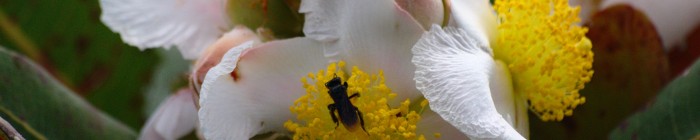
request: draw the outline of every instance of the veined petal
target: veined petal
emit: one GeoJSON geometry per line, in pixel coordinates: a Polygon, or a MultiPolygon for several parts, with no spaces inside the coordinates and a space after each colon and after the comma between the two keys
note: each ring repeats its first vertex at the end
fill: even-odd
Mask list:
{"type": "Polygon", "coordinates": [[[293,117],[289,109],[295,99],[305,93],[299,80],[310,72],[316,71],[325,67],[328,61],[323,55],[318,43],[314,40],[306,38],[295,38],[286,40],[270,42],[251,48],[252,44],[248,43],[233,48],[226,53],[220,63],[209,70],[202,85],[199,116],[202,130],[206,139],[247,139],[259,133],[275,130],[284,131],[283,123],[293,117]]]}
{"type": "Polygon", "coordinates": [[[177,46],[183,56],[187,59],[196,59],[204,49],[210,45],[229,28],[227,18],[225,15],[225,0],[100,0],[100,5],[102,9],[101,19],[112,31],[120,33],[122,40],[129,44],[137,47],[141,49],[161,47],[168,48],[172,46],[177,46]]]}
{"type": "MultiPolygon", "coordinates": [[[[384,69],[387,85],[398,94],[398,99],[414,98],[420,95],[414,86],[415,84],[410,75],[413,75],[414,67],[410,60],[412,56],[410,50],[424,31],[420,24],[413,19],[411,15],[403,10],[392,0],[304,0],[300,11],[306,13],[306,24],[304,30],[308,37],[324,42],[324,54],[332,60],[343,60],[351,66],[355,66],[368,72],[376,73],[384,69]]],[[[396,105],[402,100],[396,100],[391,104],[396,105]]]]}
{"type": "Polygon", "coordinates": [[[458,129],[453,126],[445,120],[438,114],[430,109],[425,109],[421,115],[421,119],[417,125],[417,133],[424,134],[428,139],[436,133],[439,133],[440,139],[451,140],[465,139],[468,137],[458,129]]]}
{"type": "Polygon", "coordinates": [[[148,140],[153,140],[160,139],[167,140],[178,139],[194,130],[197,123],[197,112],[194,105],[194,101],[192,97],[194,91],[190,89],[180,89],[177,93],[172,95],[165,100],[160,105],[154,114],[149,119],[140,134],[139,139],[148,140]]]}
{"type": "Polygon", "coordinates": [[[644,12],[649,18],[651,20],[661,36],[662,40],[664,44],[664,48],[668,51],[674,46],[685,45],[684,43],[687,35],[696,27],[700,24],[700,16],[696,15],[700,12],[700,1],[694,0],[665,0],[661,1],[657,0],[605,0],[602,5],[602,9],[618,4],[626,3],[644,12]]]}
{"type": "Polygon", "coordinates": [[[486,36],[475,31],[468,25],[467,31],[451,28],[444,30],[435,24],[431,30],[421,38],[412,50],[414,55],[412,60],[416,67],[415,78],[417,88],[422,91],[425,97],[430,103],[430,108],[451,124],[460,130],[472,139],[488,139],[492,138],[507,139],[525,139],[516,132],[497,111],[492,98],[489,81],[495,65],[490,49],[483,40],[478,40],[477,36],[486,36]]]}
{"type": "Polygon", "coordinates": [[[496,28],[497,22],[495,13],[488,0],[451,0],[451,19],[449,26],[453,27],[462,28],[467,27],[471,28],[474,32],[478,34],[483,34],[487,36],[474,36],[474,40],[475,39],[486,44],[484,45],[490,46],[489,43],[495,38],[496,32],[496,28]]]}

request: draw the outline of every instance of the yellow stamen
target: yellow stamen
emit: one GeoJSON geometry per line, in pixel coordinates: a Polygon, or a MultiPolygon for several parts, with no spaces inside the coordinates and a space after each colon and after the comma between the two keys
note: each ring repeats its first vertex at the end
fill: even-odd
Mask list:
{"type": "Polygon", "coordinates": [[[290,107],[291,112],[297,115],[296,121],[288,121],[283,125],[289,130],[295,133],[293,139],[421,139],[425,136],[416,134],[416,125],[421,118],[418,112],[409,109],[411,101],[407,99],[399,106],[395,108],[390,107],[387,102],[397,96],[385,84],[385,80],[381,71],[376,75],[370,75],[353,66],[351,74],[348,77],[343,71],[338,69],[344,67],[345,63],[341,61],[337,63],[331,63],[325,71],[321,70],[316,73],[309,73],[307,77],[302,77],[301,81],[307,93],[295,101],[294,105],[290,107]],[[349,84],[347,92],[348,96],[358,92],[361,96],[351,99],[352,104],[362,112],[365,123],[366,133],[361,129],[354,131],[348,131],[342,125],[336,128],[336,124],[332,120],[327,105],[334,103],[328,92],[325,83],[331,80],[336,75],[349,84]]]}
{"type": "Polygon", "coordinates": [[[569,7],[567,0],[496,0],[494,7],[498,14],[499,25],[498,30],[498,36],[493,47],[494,57],[505,62],[508,66],[513,76],[515,92],[529,101],[530,109],[544,121],[554,120],[559,121],[565,116],[571,116],[573,109],[585,102],[585,98],[580,96],[578,91],[584,88],[584,84],[590,81],[593,72],[592,68],[593,56],[590,40],[584,36],[588,29],[575,24],[581,20],[577,17],[580,7],[569,7]]]}

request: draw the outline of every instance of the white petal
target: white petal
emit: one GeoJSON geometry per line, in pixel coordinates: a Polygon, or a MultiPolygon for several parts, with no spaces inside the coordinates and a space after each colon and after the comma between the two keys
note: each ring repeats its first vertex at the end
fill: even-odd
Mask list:
{"type": "Polygon", "coordinates": [[[483,40],[476,39],[478,35],[486,36],[469,28],[465,31],[458,29],[449,28],[444,31],[438,26],[434,25],[431,30],[422,37],[413,49],[414,58],[412,60],[416,67],[415,78],[417,87],[429,102],[432,110],[438,113],[441,117],[460,130],[472,139],[488,139],[492,138],[507,139],[524,139],[504,119],[497,111],[492,98],[489,85],[490,75],[495,66],[490,49],[483,40]]]}
{"type": "Polygon", "coordinates": [[[193,92],[191,89],[183,89],[169,97],[160,105],[154,114],[150,117],[141,132],[139,139],[146,139],[150,140],[157,139],[163,139],[168,140],[177,139],[193,131],[197,123],[197,113],[194,105],[193,92]]]}
{"type": "Polygon", "coordinates": [[[260,38],[251,30],[244,26],[239,25],[229,32],[225,34],[203,52],[201,57],[198,58],[195,64],[191,75],[191,79],[192,85],[195,90],[199,90],[206,74],[211,68],[220,63],[220,61],[228,50],[243,43],[250,41],[257,43],[261,42],[260,38]]]}
{"type": "Polygon", "coordinates": [[[418,21],[422,27],[426,30],[430,28],[434,24],[444,24],[445,8],[442,0],[395,0],[397,4],[401,6],[401,8],[411,14],[416,21],[418,21]]]}
{"type": "Polygon", "coordinates": [[[341,34],[338,34],[337,28],[343,26],[339,26],[341,21],[338,21],[340,14],[338,8],[342,8],[345,6],[339,6],[339,4],[346,1],[340,0],[303,0],[301,2],[299,12],[305,14],[305,21],[303,31],[306,36],[324,42],[337,40],[341,34]]]}
{"type": "Polygon", "coordinates": [[[199,116],[203,133],[206,139],[248,139],[256,134],[269,131],[284,131],[283,123],[289,119],[294,119],[288,107],[293,106],[293,101],[305,93],[299,80],[310,72],[315,72],[324,68],[328,62],[323,55],[318,42],[307,38],[297,38],[285,40],[269,42],[245,51],[251,44],[247,43],[229,50],[218,65],[210,69],[205,78],[201,91],[199,116]],[[231,74],[236,75],[235,81],[231,74]]]}
{"type": "Polygon", "coordinates": [[[225,14],[225,0],[100,0],[100,5],[102,9],[101,19],[112,31],[120,33],[123,41],[140,49],[177,46],[183,56],[187,59],[194,59],[198,57],[205,47],[210,45],[228,29],[228,20],[225,14]]]}
{"type": "Polygon", "coordinates": [[[488,0],[451,0],[451,20],[449,26],[460,28],[464,28],[468,27],[472,29],[474,33],[487,35],[485,36],[475,36],[474,40],[475,39],[481,42],[485,42],[485,45],[489,46],[489,40],[494,41],[496,33],[496,25],[497,25],[495,12],[491,6],[488,0]]]}
{"type": "Polygon", "coordinates": [[[527,115],[528,108],[525,97],[521,96],[517,96],[513,91],[512,81],[510,73],[506,64],[501,61],[497,60],[492,70],[489,81],[489,85],[491,90],[491,95],[494,101],[497,110],[501,116],[523,136],[526,138],[529,136],[529,126],[528,113],[527,115]]]}
{"type": "Polygon", "coordinates": [[[700,12],[700,1],[696,0],[605,0],[602,5],[603,9],[618,4],[627,3],[646,14],[653,23],[661,36],[665,48],[668,52],[673,47],[679,45],[684,45],[687,35],[696,27],[700,24],[700,16],[696,15],[700,12]]]}
{"type": "MultiPolygon", "coordinates": [[[[307,36],[324,42],[324,54],[332,60],[345,60],[349,66],[357,66],[364,71],[371,73],[377,73],[383,69],[387,85],[397,94],[399,99],[414,98],[420,96],[419,92],[415,89],[415,84],[412,79],[414,67],[410,60],[412,56],[410,50],[424,31],[422,27],[412,18],[410,14],[404,11],[392,0],[322,0],[318,1],[304,0],[300,11],[306,12],[305,32],[307,36]]],[[[391,104],[397,104],[402,100],[397,100],[391,104]]]]}
{"type": "Polygon", "coordinates": [[[440,139],[451,140],[456,140],[467,139],[467,136],[458,129],[453,126],[445,120],[438,114],[427,108],[421,115],[421,119],[418,123],[416,132],[420,134],[424,134],[424,136],[428,139],[434,136],[435,133],[440,133],[441,136],[440,139]]]}

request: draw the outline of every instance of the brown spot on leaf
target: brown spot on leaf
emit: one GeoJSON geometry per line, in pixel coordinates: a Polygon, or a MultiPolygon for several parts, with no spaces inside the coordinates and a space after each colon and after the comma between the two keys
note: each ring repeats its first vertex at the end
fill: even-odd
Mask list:
{"type": "Polygon", "coordinates": [[[77,93],[84,97],[93,90],[101,86],[109,77],[113,71],[109,66],[103,64],[93,67],[92,69],[88,75],[81,81],[83,81],[77,88],[77,93]]]}
{"type": "Polygon", "coordinates": [[[76,47],[77,54],[81,55],[85,55],[88,48],[91,45],[90,38],[85,35],[80,35],[76,37],[74,41],[74,44],[76,47]]]}

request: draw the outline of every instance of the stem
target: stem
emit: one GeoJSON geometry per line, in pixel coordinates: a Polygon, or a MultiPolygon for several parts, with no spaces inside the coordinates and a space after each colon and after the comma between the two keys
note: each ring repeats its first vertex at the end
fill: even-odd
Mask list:
{"type": "Polygon", "coordinates": [[[29,133],[35,138],[39,140],[46,140],[47,138],[43,135],[37,131],[28,124],[20,119],[15,115],[4,107],[0,106],[0,111],[5,114],[12,120],[18,123],[19,124],[29,133]]]}
{"type": "Polygon", "coordinates": [[[16,131],[12,125],[1,117],[0,118],[0,131],[1,131],[5,134],[6,138],[13,140],[24,140],[26,139],[22,137],[21,134],[16,131]]]}

